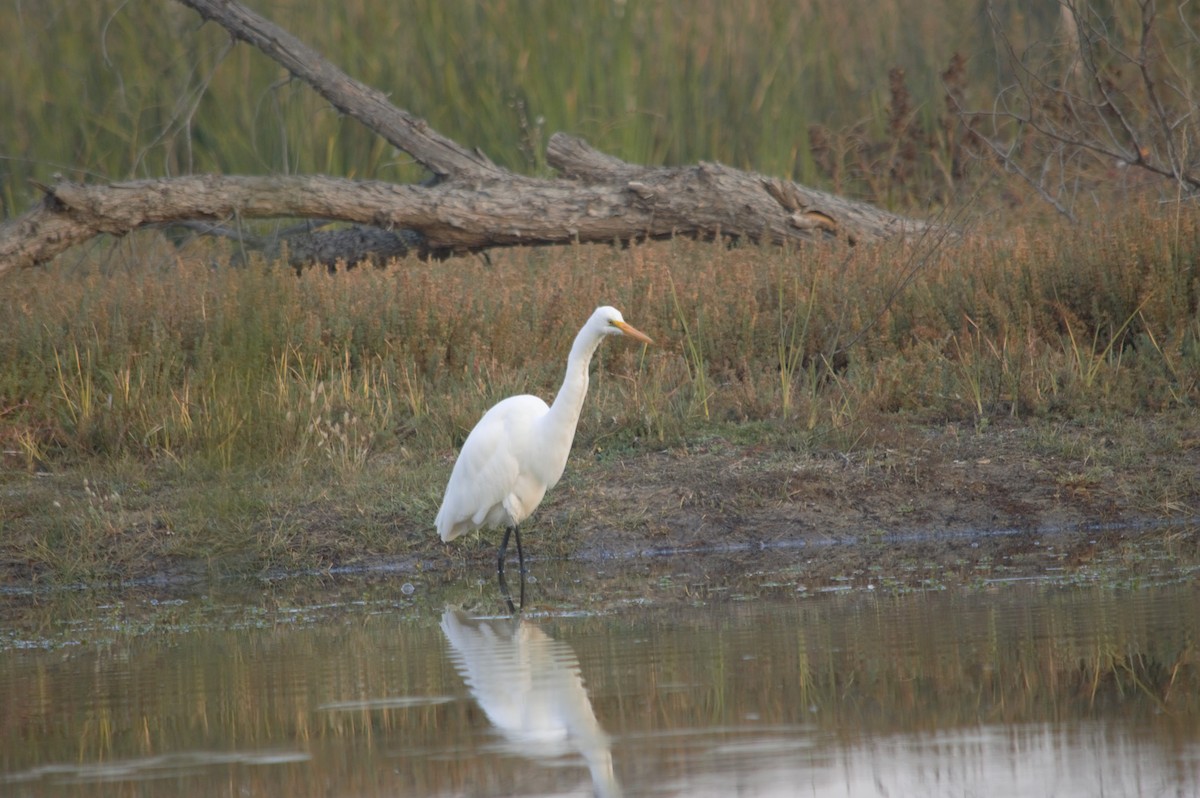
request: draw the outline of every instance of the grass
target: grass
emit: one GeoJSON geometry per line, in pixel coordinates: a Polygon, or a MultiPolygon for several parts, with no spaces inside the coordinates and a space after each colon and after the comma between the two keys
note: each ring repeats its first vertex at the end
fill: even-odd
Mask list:
{"type": "MultiPolygon", "coordinates": [[[[596,304],[611,302],[662,345],[604,347],[579,429],[577,456],[693,450],[715,440],[885,462],[888,429],[897,424],[988,431],[1015,420],[1049,428],[1193,411],[1200,391],[1200,225],[1181,203],[1139,204],[1123,189],[1096,195],[1093,221],[1069,228],[1040,218],[1019,186],[965,151],[968,142],[945,110],[947,95],[984,108],[996,90],[990,37],[970,4],[850,3],[836,8],[772,0],[727,4],[414,3],[402,19],[382,16],[378,5],[352,0],[312,14],[298,3],[273,3],[266,13],[358,78],[383,89],[444,133],[522,172],[543,173],[545,136],[562,128],[635,163],[717,160],[923,213],[973,195],[978,217],[1005,217],[1005,226],[980,223],[964,241],[774,250],[673,241],[621,249],[597,246],[503,252],[492,257],[298,275],[254,259],[240,267],[219,243],[176,243],[154,232],[95,242],[7,282],[0,300],[0,488],[0,558],[9,572],[72,581],[141,572],[172,558],[217,569],[267,568],[418,550],[454,452],[485,407],[514,392],[553,394],[572,335],[596,304]]],[[[205,172],[315,172],[403,181],[420,171],[278,71],[268,60],[172,2],[72,4],[50,0],[0,8],[0,96],[13,111],[0,119],[0,201],[10,217],[34,200],[28,180],[121,178],[205,172]]],[[[1014,43],[1053,39],[1058,9],[1014,21],[1014,43]]],[[[1186,514],[1196,486],[1173,474],[1171,494],[1143,503],[1186,514]]],[[[1060,478],[1072,490],[1108,479],[1106,471],[1060,478]]]]}
{"type": "MultiPolygon", "coordinates": [[[[992,38],[974,3],[850,3],[838,5],[767,0],[733,6],[721,2],[561,4],[548,0],[479,3],[420,0],[397,10],[365,0],[323,4],[318,14],[307,3],[249,3],[358,79],[389,94],[399,106],[427,119],[437,130],[519,172],[545,173],[544,144],[558,129],[584,136],[596,147],[634,162],[680,164],[713,159],[897,205],[926,206],[933,185],[942,196],[955,134],[945,132],[943,72],[959,52],[957,75],[970,87],[968,98],[985,108],[994,93],[992,38]]],[[[49,182],[56,171],[73,178],[117,179],[198,173],[318,173],[401,181],[423,176],[404,156],[325,103],[248,45],[231,45],[223,31],[171,0],[135,4],[102,0],[81,8],[66,0],[6,3],[0,9],[0,46],[9,55],[0,66],[0,100],[9,111],[0,120],[0,208],[5,217],[22,212],[37,197],[28,180],[49,182]]],[[[1052,38],[1058,10],[1021,16],[1015,22],[1052,38]]]]}
{"type": "MultiPolygon", "coordinates": [[[[419,548],[454,452],[485,408],[512,392],[553,395],[572,335],[596,303],[611,302],[661,343],[648,349],[616,341],[602,350],[577,437],[576,458],[693,447],[715,437],[786,451],[871,452],[891,425],[961,425],[983,434],[996,419],[1019,419],[1059,426],[1191,410],[1200,398],[1199,224],[1144,208],[1119,222],[965,240],[936,249],[911,280],[894,267],[915,257],[902,245],[786,251],[677,241],[621,249],[600,246],[514,251],[441,263],[403,262],[389,268],[295,274],[267,263],[228,266],[228,254],[199,244],[177,251],[147,233],[10,280],[0,308],[0,442],[5,453],[3,483],[12,496],[0,516],[9,568],[70,581],[139,570],[158,560],[200,561],[221,571],[326,562],[419,548]]],[[[1058,478],[1064,491],[1086,490],[1115,474],[1081,456],[1081,468],[1058,478]]],[[[1190,487],[1174,483],[1184,509],[1190,487]]],[[[1189,443],[1175,438],[1160,444],[1185,450],[1189,443]]]]}

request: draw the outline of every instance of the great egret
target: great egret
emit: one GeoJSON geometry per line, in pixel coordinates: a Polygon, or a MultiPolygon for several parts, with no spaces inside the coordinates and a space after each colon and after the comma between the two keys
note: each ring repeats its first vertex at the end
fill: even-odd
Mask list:
{"type": "Polygon", "coordinates": [[[534,512],[548,489],[556,484],[564,471],[589,382],[588,369],[595,350],[607,335],[622,334],[648,344],[653,340],[624,321],[622,314],[611,306],[598,307],[574,339],[562,385],[551,407],[533,395],[520,395],[504,399],[488,410],[468,435],[452,471],[435,524],[442,541],[447,542],[475,529],[504,526],[506,530],[499,550],[497,570],[501,587],[507,592],[504,577],[505,556],[510,536],[515,533],[522,579],[523,600],[524,568],[519,525],[534,512]]]}

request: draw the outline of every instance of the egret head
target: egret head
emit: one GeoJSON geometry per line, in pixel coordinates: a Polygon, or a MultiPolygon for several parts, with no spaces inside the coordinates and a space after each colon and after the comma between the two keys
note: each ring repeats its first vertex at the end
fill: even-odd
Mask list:
{"type": "Polygon", "coordinates": [[[596,309],[588,323],[603,335],[619,334],[627,336],[646,344],[653,344],[652,339],[626,322],[620,312],[615,308],[608,306],[603,306],[596,309]]]}

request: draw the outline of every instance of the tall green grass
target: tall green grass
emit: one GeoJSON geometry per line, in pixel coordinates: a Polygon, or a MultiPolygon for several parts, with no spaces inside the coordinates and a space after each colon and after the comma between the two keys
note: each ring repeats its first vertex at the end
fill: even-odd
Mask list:
{"type": "MultiPolygon", "coordinates": [[[[422,0],[401,6],[364,0],[314,4],[286,1],[248,4],[309,43],[347,73],[390,94],[396,104],[428,119],[438,130],[518,171],[544,172],[544,139],[558,129],[582,135],[601,149],[635,162],[672,165],[709,159],[861,194],[878,194],[871,171],[887,174],[891,68],[904,69],[907,113],[898,123],[935,131],[944,106],[941,78],[955,51],[967,57],[964,78],[982,106],[996,90],[990,36],[975,3],[797,2],[790,0],[584,3],[523,0],[482,2],[422,0]],[[815,163],[809,128],[854,133],[851,150],[815,163]]],[[[6,217],[23,211],[35,196],[28,179],[48,182],[52,174],[113,179],[214,171],[228,173],[307,172],[401,180],[419,175],[406,156],[333,110],[310,90],[246,44],[231,45],[225,32],[171,0],[148,2],[41,0],[0,5],[0,104],[0,197],[6,217]]],[[[1052,38],[1057,13],[1018,17],[1043,38],[1052,38]]]]}

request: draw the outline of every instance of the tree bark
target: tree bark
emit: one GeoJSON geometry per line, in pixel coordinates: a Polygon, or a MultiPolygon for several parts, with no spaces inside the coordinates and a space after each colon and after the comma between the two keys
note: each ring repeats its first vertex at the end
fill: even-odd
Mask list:
{"type": "Polygon", "coordinates": [[[0,273],[45,262],[72,246],[102,234],[123,235],[138,229],[187,221],[299,217],[353,223],[362,227],[305,233],[286,242],[291,261],[348,262],[383,259],[412,252],[424,257],[445,257],[503,246],[625,241],[682,236],[741,239],[780,245],[835,237],[854,243],[922,233],[928,224],[786,181],[709,163],[685,167],[641,167],[598,152],[579,139],[557,132],[548,143],[548,162],[565,177],[554,181],[515,175],[431,129],[424,121],[391,105],[381,93],[350,78],[290,34],[231,0],[178,0],[264,52],[311,86],[341,111],[359,120],[428,168],[435,178],[419,186],[315,176],[290,177],[200,176],[91,185],[63,181],[42,189],[47,196],[27,213],[0,226],[0,273]]]}

